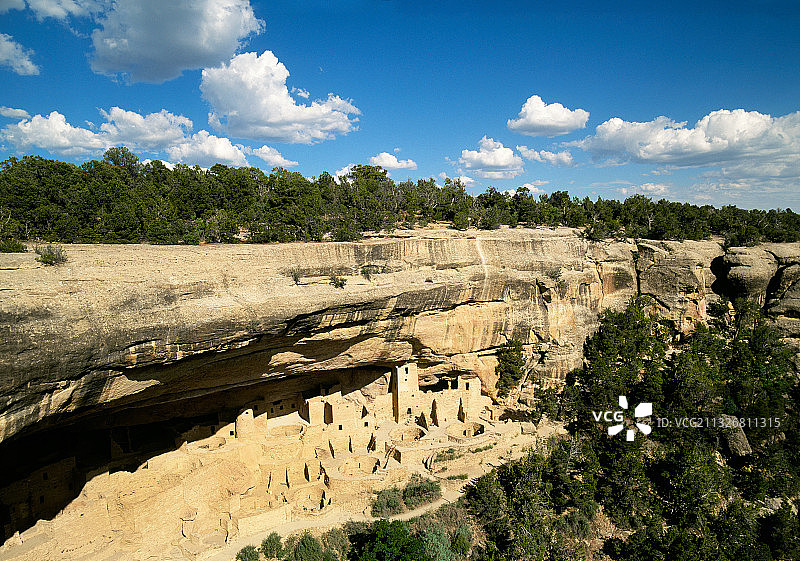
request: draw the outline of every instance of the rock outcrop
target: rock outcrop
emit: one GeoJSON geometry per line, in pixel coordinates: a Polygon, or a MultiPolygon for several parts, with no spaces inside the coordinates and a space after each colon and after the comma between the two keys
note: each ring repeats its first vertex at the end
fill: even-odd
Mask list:
{"type": "Polygon", "coordinates": [[[637,291],[631,243],[590,243],[569,229],[469,232],[431,230],[352,243],[306,243],[263,245],[217,245],[192,247],[72,245],[66,248],[70,261],[59,267],[41,267],[31,254],[0,256],[3,329],[0,344],[0,440],[29,429],[106,409],[122,409],[161,404],[281,377],[318,376],[325,372],[388,365],[413,360],[420,364],[423,381],[453,371],[478,374],[492,388],[495,349],[510,337],[523,340],[540,374],[557,378],[580,363],[583,339],[595,328],[598,310],[623,305],[637,291]],[[338,275],[347,281],[344,288],[333,287],[329,276],[338,275]]]}
{"type": "Polygon", "coordinates": [[[324,372],[389,365],[414,359],[420,365],[422,381],[453,371],[477,374],[492,388],[495,349],[510,337],[524,342],[533,372],[543,380],[556,380],[581,363],[582,341],[596,328],[598,311],[621,307],[636,293],[652,295],[660,312],[684,327],[705,316],[707,303],[721,294],[750,296],[764,302],[790,337],[800,337],[800,244],[775,244],[724,251],[718,241],[678,242],[587,241],[573,229],[458,231],[429,229],[347,243],[304,243],[261,245],[157,246],[67,245],[68,263],[58,267],[43,267],[29,254],[0,254],[0,440],[105,409],[118,410],[167,403],[280,377],[317,376],[324,372]],[[347,279],[343,289],[331,286],[331,274],[347,279]]]}

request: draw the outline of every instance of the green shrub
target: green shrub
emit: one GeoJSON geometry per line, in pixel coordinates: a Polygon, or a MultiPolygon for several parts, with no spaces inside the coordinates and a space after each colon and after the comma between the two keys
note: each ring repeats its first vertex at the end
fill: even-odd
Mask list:
{"type": "Polygon", "coordinates": [[[464,480],[468,479],[468,475],[466,474],[459,474],[455,475],[450,475],[445,478],[448,480],[464,480]]]}
{"type": "Polygon", "coordinates": [[[559,393],[554,389],[548,388],[540,391],[536,397],[536,412],[540,415],[546,415],[548,419],[554,420],[559,419],[559,393]]]}
{"type": "Polygon", "coordinates": [[[347,280],[346,278],[337,276],[336,274],[331,274],[330,277],[330,281],[329,281],[331,285],[337,288],[343,289],[345,287],[347,280]]]}
{"type": "Polygon", "coordinates": [[[361,274],[366,280],[371,281],[373,274],[377,274],[379,272],[379,268],[375,265],[364,265],[361,269],[361,274]]]}
{"type": "Polygon", "coordinates": [[[424,479],[419,474],[414,474],[410,482],[403,490],[403,500],[408,508],[412,509],[418,506],[435,501],[441,497],[441,487],[439,482],[434,480],[424,479]]]}
{"type": "Polygon", "coordinates": [[[466,557],[471,549],[472,541],[472,532],[469,526],[465,524],[460,524],[453,534],[451,540],[451,550],[457,555],[461,557],[466,557]]]}
{"type": "Polygon", "coordinates": [[[523,377],[524,358],[522,353],[523,347],[520,341],[512,339],[508,341],[498,350],[497,355],[498,363],[494,371],[498,377],[497,389],[498,396],[503,397],[507,396],[510,390],[516,386],[523,377]]]}
{"type": "Polygon", "coordinates": [[[352,542],[353,537],[359,534],[363,534],[369,530],[370,524],[366,522],[350,520],[345,522],[342,528],[348,540],[348,544],[352,542]]]}
{"type": "Polygon", "coordinates": [[[564,519],[566,530],[578,539],[584,539],[589,535],[591,527],[589,518],[584,513],[579,510],[575,510],[568,513],[564,519]]]}
{"type": "Polygon", "coordinates": [[[300,272],[296,270],[292,270],[290,274],[295,285],[300,285],[301,283],[301,276],[300,272]]]}
{"type": "Polygon", "coordinates": [[[243,548],[237,553],[236,557],[236,561],[259,561],[259,555],[257,550],[254,546],[248,545],[243,548]]]}
{"type": "Polygon", "coordinates": [[[372,506],[371,510],[372,516],[385,518],[393,514],[397,514],[403,510],[403,495],[399,489],[395,488],[391,488],[379,492],[372,506]]]}
{"type": "Polygon", "coordinates": [[[283,553],[283,550],[281,538],[276,532],[272,532],[269,536],[262,541],[260,550],[266,559],[276,559],[281,557],[283,553]]]}
{"type": "Polygon", "coordinates": [[[338,558],[343,559],[345,558],[350,547],[350,544],[347,532],[341,528],[333,528],[323,534],[321,540],[326,552],[331,551],[335,552],[338,558]]]}
{"type": "Polygon", "coordinates": [[[22,253],[26,251],[26,246],[17,240],[13,239],[5,239],[0,241],[0,253],[22,253]]]}
{"type": "Polygon", "coordinates": [[[308,533],[304,533],[296,542],[287,557],[287,561],[323,561],[324,552],[318,539],[308,533]]]}
{"type": "Polygon", "coordinates": [[[455,557],[449,540],[447,536],[438,525],[432,525],[425,529],[421,537],[425,549],[425,553],[434,561],[455,561],[455,557]]]}
{"type": "Polygon", "coordinates": [[[50,266],[61,264],[67,261],[67,256],[63,249],[59,246],[46,245],[48,246],[35,246],[35,253],[39,256],[35,259],[43,264],[50,266]]]}
{"type": "Polygon", "coordinates": [[[352,550],[349,556],[350,560],[367,561],[432,561],[425,551],[425,546],[421,540],[410,532],[408,524],[402,521],[392,521],[380,520],[369,526],[366,531],[352,536],[352,550]]]}
{"type": "Polygon", "coordinates": [[[465,230],[469,228],[470,221],[468,212],[463,210],[455,212],[452,220],[452,224],[453,228],[460,230],[465,230]]]}
{"type": "Polygon", "coordinates": [[[546,272],[546,275],[551,279],[555,281],[559,280],[561,277],[562,273],[561,269],[551,269],[546,272]]]}
{"type": "Polygon", "coordinates": [[[463,452],[457,451],[453,448],[450,448],[445,451],[439,453],[435,457],[435,461],[450,461],[454,459],[463,455],[463,452]]]}

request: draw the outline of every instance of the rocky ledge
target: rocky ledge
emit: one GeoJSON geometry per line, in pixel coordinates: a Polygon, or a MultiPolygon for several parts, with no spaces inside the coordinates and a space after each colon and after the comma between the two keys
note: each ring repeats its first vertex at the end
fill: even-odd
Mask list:
{"type": "Polygon", "coordinates": [[[651,295],[659,312],[684,327],[705,316],[707,304],[720,295],[754,297],[778,315],[778,322],[791,339],[800,337],[800,244],[777,244],[725,250],[719,242],[589,241],[572,229],[519,229],[482,232],[429,229],[373,237],[357,242],[253,245],[158,246],[66,245],[67,263],[52,268],[39,265],[32,253],[0,255],[0,441],[105,410],[121,413],[150,406],[169,408],[171,403],[262,382],[417,361],[422,382],[433,383],[438,374],[455,372],[476,374],[492,389],[496,349],[511,337],[523,341],[533,377],[555,382],[581,363],[582,342],[596,327],[600,310],[622,307],[635,294],[651,295]],[[345,281],[344,287],[334,287],[333,278],[345,281]]]}

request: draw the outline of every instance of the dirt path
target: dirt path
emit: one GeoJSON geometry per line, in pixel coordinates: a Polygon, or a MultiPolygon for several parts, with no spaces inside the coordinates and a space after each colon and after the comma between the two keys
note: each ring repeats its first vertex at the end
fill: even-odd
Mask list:
{"type": "MultiPolygon", "coordinates": [[[[232,561],[235,557],[237,552],[247,545],[259,546],[262,539],[272,532],[276,532],[283,537],[299,531],[341,526],[349,521],[372,522],[380,519],[362,514],[355,514],[335,509],[328,514],[313,518],[308,518],[284,523],[257,534],[238,538],[228,544],[223,548],[210,553],[208,557],[201,556],[202,561],[232,561]]],[[[447,503],[455,502],[463,492],[459,488],[445,492],[441,498],[427,505],[389,517],[390,520],[408,520],[438,508],[447,503]]]]}

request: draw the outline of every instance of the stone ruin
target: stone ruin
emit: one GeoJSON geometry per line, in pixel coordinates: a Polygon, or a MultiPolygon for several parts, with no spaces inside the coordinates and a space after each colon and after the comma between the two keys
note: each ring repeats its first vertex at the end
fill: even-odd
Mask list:
{"type": "MultiPolygon", "coordinates": [[[[175,558],[193,558],[201,552],[221,546],[240,535],[250,535],[301,517],[323,514],[334,504],[347,510],[349,501],[406,481],[412,472],[432,474],[434,463],[440,470],[456,449],[462,456],[474,448],[510,441],[523,434],[519,423],[495,421],[498,415],[477,376],[459,375],[448,377],[428,390],[421,388],[416,363],[400,364],[365,387],[353,373],[271,400],[267,390],[255,388],[236,416],[214,423],[195,425],[179,436],[172,451],[151,457],[132,472],[102,469],[77,482],[72,457],[32,473],[24,481],[0,490],[0,500],[10,514],[6,536],[18,521],[15,517],[44,517],[48,501],[64,500],[76,485],[81,494],[60,512],[57,519],[73,519],[79,528],[97,517],[91,532],[101,537],[144,537],[143,528],[159,528],[146,536],[155,543],[173,543],[175,558]]],[[[15,536],[3,547],[13,554],[15,536]]],[[[59,541],[65,540],[56,529],[46,526],[59,541]]],[[[111,442],[119,453],[126,445],[122,443],[111,442]]],[[[36,533],[41,522],[21,535],[36,533]]]]}

